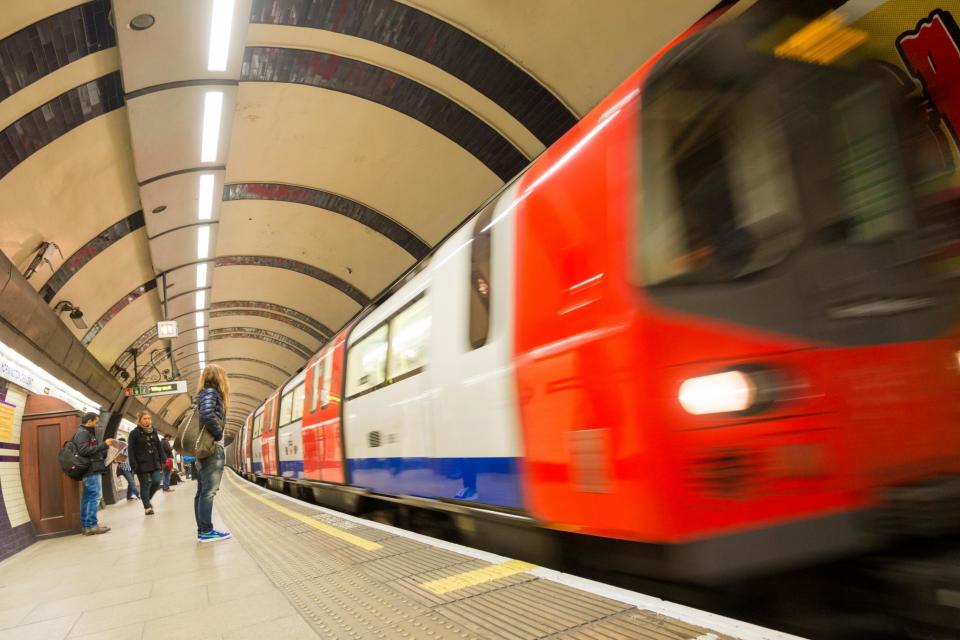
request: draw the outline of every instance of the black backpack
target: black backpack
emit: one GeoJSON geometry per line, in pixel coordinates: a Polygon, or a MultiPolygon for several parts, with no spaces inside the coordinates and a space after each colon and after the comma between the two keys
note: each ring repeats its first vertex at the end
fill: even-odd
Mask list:
{"type": "Polygon", "coordinates": [[[65,442],[58,456],[60,466],[65,474],[69,477],[76,480],[82,479],[85,473],[89,468],[91,464],[90,459],[79,455],[78,448],[74,440],[65,442]]]}

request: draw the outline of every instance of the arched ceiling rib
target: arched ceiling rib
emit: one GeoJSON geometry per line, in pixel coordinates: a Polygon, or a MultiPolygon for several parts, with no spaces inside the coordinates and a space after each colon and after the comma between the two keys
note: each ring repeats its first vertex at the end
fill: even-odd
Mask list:
{"type": "MultiPolygon", "coordinates": [[[[212,0],[36,0],[5,6],[0,22],[0,202],[8,203],[0,247],[22,270],[43,242],[55,242],[64,256],[52,252],[30,281],[50,306],[66,300],[83,309],[88,329],[67,325],[116,376],[135,367],[149,380],[177,370],[194,387],[200,372],[198,347],[205,347],[205,362],[225,365],[237,392],[230,419],[231,430],[276,386],[302,368],[310,355],[493,192],[528,163],[655,50],[710,9],[713,1],[679,0],[666,9],[643,0],[613,0],[602,8],[576,0],[527,0],[515,4],[463,0],[236,0],[226,70],[209,72],[206,60],[212,0]],[[216,157],[201,159],[202,114],[207,92],[224,93],[216,157]],[[156,321],[165,315],[178,321],[182,336],[169,343],[157,338],[156,321]],[[134,33],[126,24],[139,12],[156,15],[155,26],[134,33]],[[213,194],[209,218],[198,218],[203,193],[213,194]],[[201,233],[209,233],[209,256],[197,255],[201,233]],[[108,26],[111,5],[119,31],[108,26]]],[[[151,398],[149,407],[173,417],[188,409],[189,397],[151,398]]]]}

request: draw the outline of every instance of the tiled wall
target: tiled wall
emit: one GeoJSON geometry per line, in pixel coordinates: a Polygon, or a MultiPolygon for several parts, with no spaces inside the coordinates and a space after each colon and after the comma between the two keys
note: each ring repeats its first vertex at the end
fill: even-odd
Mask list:
{"type": "Polygon", "coordinates": [[[22,488],[20,472],[20,455],[21,425],[27,394],[24,390],[0,379],[0,411],[12,411],[13,417],[12,429],[8,430],[0,425],[0,561],[34,543],[35,536],[26,507],[22,488]]]}

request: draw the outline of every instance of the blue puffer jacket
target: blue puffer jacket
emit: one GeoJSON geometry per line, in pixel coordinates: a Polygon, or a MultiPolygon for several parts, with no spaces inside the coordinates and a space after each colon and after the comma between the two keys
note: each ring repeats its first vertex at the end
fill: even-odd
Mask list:
{"type": "Polygon", "coordinates": [[[202,389],[199,394],[198,405],[201,425],[211,433],[216,441],[221,441],[223,433],[223,426],[225,415],[225,411],[223,399],[217,389],[208,386],[202,389]]]}

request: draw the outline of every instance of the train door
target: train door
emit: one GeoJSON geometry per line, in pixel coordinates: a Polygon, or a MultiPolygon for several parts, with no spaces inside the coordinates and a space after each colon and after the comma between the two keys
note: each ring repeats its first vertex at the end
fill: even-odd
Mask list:
{"type": "Polygon", "coordinates": [[[343,459],[341,440],[341,398],[344,346],[344,332],[335,338],[308,364],[305,385],[306,390],[303,421],[304,477],[308,479],[339,483],[344,482],[343,459]]]}
{"type": "Polygon", "coordinates": [[[283,387],[279,398],[278,425],[276,448],[278,459],[278,474],[284,478],[299,479],[304,477],[304,452],[302,432],[306,368],[283,387]]]}
{"type": "Polygon", "coordinates": [[[277,442],[277,422],[279,411],[279,392],[275,392],[266,402],[263,417],[261,440],[263,475],[278,475],[277,442]]]}
{"type": "Polygon", "coordinates": [[[437,479],[442,497],[517,508],[522,507],[520,474],[521,438],[516,410],[515,374],[512,360],[513,270],[515,234],[513,216],[501,212],[514,201],[515,187],[511,187],[458,232],[448,245],[438,250],[431,294],[445,303],[436,307],[431,336],[430,388],[436,390],[436,401],[433,406],[434,439],[441,473],[437,479]]]}
{"type": "Polygon", "coordinates": [[[262,440],[263,424],[265,405],[261,405],[256,411],[253,417],[251,436],[251,470],[253,474],[258,475],[263,473],[263,452],[262,440]]]}
{"type": "Polygon", "coordinates": [[[240,468],[243,472],[248,473],[252,472],[252,463],[250,455],[250,445],[253,418],[252,414],[245,419],[242,434],[239,453],[240,459],[240,468]]]}

